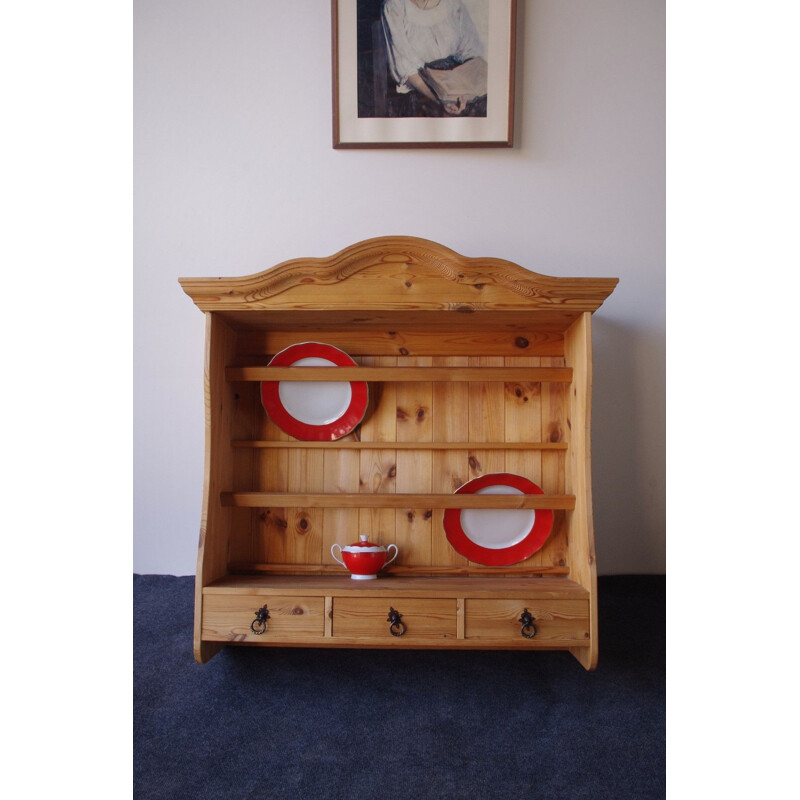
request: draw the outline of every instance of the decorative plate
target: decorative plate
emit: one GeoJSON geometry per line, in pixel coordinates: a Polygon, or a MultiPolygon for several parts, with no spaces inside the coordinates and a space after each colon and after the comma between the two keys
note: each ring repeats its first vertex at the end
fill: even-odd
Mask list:
{"type": "MultiPolygon", "coordinates": [[[[366,411],[368,400],[367,382],[327,381],[263,381],[261,385],[262,404],[269,415],[281,430],[297,439],[315,441],[332,441],[347,435],[362,421],[366,411]]],[[[305,342],[292,345],[276,354],[270,362],[269,366],[357,366],[351,357],[332,345],[316,342],[305,342]]]]}
{"type": "MultiPolygon", "coordinates": [[[[473,562],[489,566],[508,566],[524,560],[541,548],[551,532],[553,523],[553,510],[547,509],[445,509],[443,525],[448,540],[455,550],[473,562]]],[[[508,473],[489,473],[469,481],[456,490],[455,494],[543,494],[542,489],[524,477],[508,473]]]]}

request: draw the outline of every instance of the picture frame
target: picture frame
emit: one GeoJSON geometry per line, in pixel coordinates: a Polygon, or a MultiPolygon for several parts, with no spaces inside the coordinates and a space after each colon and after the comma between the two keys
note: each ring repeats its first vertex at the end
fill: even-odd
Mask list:
{"type": "Polygon", "coordinates": [[[517,1],[513,0],[332,0],[333,148],[513,147],[517,1]]]}

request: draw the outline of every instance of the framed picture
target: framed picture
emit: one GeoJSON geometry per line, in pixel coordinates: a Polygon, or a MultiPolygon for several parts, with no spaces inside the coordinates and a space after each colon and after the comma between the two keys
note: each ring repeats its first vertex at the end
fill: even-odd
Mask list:
{"type": "Polygon", "coordinates": [[[514,77],[516,19],[516,0],[332,0],[333,148],[454,147],[511,147],[513,143],[514,77]]]}

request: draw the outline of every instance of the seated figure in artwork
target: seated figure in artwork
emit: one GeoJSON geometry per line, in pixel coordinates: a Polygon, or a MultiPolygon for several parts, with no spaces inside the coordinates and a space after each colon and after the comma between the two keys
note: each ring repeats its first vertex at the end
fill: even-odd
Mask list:
{"type": "Polygon", "coordinates": [[[383,0],[382,18],[387,47],[389,68],[398,93],[418,92],[429,109],[435,109],[434,114],[453,116],[486,116],[487,75],[488,69],[484,47],[475,24],[463,0],[383,0]]]}

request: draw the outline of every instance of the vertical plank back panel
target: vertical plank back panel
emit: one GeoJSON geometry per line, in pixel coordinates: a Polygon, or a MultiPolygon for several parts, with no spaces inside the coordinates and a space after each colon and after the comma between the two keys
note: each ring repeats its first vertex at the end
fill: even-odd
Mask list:
{"type": "MultiPolygon", "coordinates": [[[[492,442],[496,444],[505,441],[505,397],[504,384],[494,381],[489,382],[469,382],[468,387],[469,417],[468,440],[476,445],[468,451],[468,480],[490,473],[505,472],[505,452],[501,449],[480,449],[480,442],[492,442]]],[[[504,366],[503,356],[478,356],[469,357],[469,366],[481,366],[500,367],[504,366]]]]}
{"type": "MultiPolygon", "coordinates": [[[[520,381],[504,385],[505,399],[506,442],[532,442],[541,441],[542,431],[542,409],[541,404],[542,384],[534,381],[520,381]]],[[[522,450],[507,450],[505,458],[507,472],[523,476],[537,484],[546,492],[547,488],[542,486],[542,455],[540,451],[522,450]]],[[[505,366],[518,367],[541,367],[541,359],[537,357],[506,357],[505,366]]],[[[526,565],[541,566],[543,562],[543,554],[541,550],[525,561],[526,565]]]]}
{"type": "MultiPolygon", "coordinates": [[[[567,384],[547,383],[542,385],[542,440],[546,442],[569,442],[569,426],[567,420],[567,384]]],[[[541,453],[542,467],[542,486],[546,493],[565,494],[566,466],[566,455],[564,451],[545,451],[541,453]]],[[[553,530],[543,550],[544,564],[555,566],[564,566],[567,562],[567,535],[564,512],[555,512],[553,530]]],[[[541,366],[565,367],[564,357],[541,357],[541,366]]]]}
{"type": "MultiPolygon", "coordinates": [[[[464,437],[469,428],[469,388],[467,383],[445,382],[433,382],[433,437],[436,442],[453,442],[464,441],[464,437]]],[[[432,492],[448,494],[453,492],[468,480],[468,452],[461,450],[439,450],[433,452],[432,492]]],[[[432,563],[436,566],[467,566],[467,560],[453,549],[447,540],[443,526],[443,509],[432,509],[432,563]]],[[[467,366],[469,357],[434,356],[432,366],[467,366]]]]}
{"type": "MultiPolygon", "coordinates": [[[[364,421],[360,427],[361,442],[396,442],[396,383],[371,384],[368,408],[364,421]]],[[[395,493],[397,467],[395,451],[390,449],[360,450],[359,489],[360,493],[395,493]]],[[[359,510],[359,533],[368,535],[371,541],[387,546],[395,541],[395,509],[371,508],[359,510]]],[[[364,356],[361,361],[363,366],[396,366],[397,358],[390,356],[364,356]]]]}
{"type": "MultiPolygon", "coordinates": [[[[324,451],[323,470],[323,491],[327,493],[359,493],[359,483],[360,460],[358,451],[329,449],[324,451]]],[[[359,526],[359,510],[355,508],[325,508],[322,515],[322,563],[332,565],[336,563],[330,551],[333,544],[337,543],[343,547],[358,540],[359,526]]],[[[355,437],[351,434],[344,438],[351,440],[355,437]]]]}
{"type": "MultiPolygon", "coordinates": [[[[399,382],[396,387],[396,437],[398,442],[413,442],[430,443],[433,438],[432,407],[433,403],[433,384],[428,382],[399,382]]],[[[399,548],[396,564],[411,566],[431,565],[432,510],[425,508],[396,509],[396,521],[395,542],[399,548]]],[[[425,448],[418,450],[397,450],[397,462],[396,491],[400,493],[430,493],[432,485],[433,453],[425,448]]],[[[432,357],[398,357],[397,366],[431,366],[432,357]]]]}

